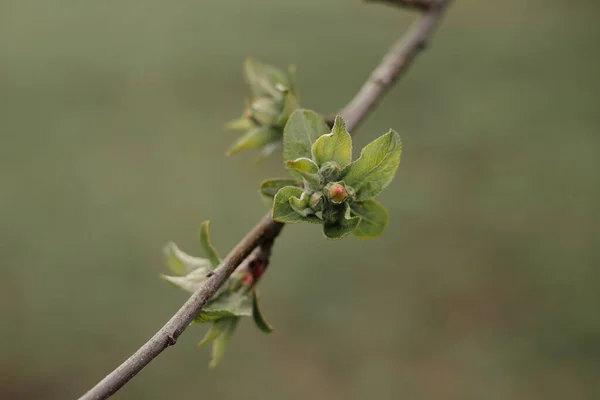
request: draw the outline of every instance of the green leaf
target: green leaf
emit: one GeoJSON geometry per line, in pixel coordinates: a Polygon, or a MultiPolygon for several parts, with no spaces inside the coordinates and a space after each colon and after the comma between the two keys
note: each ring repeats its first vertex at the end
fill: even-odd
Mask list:
{"type": "Polygon", "coordinates": [[[167,266],[175,274],[181,276],[185,275],[199,268],[205,270],[210,270],[210,261],[206,259],[198,257],[194,257],[180,250],[176,244],[170,241],[163,249],[163,252],[167,266]]]}
{"type": "Polygon", "coordinates": [[[298,186],[298,181],[291,179],[269,179],[262,182],[260,186],[260,191],[262,195],[272,198],[274,198],[277,192],[281,189],[286,186],[298,186]]]}
{"type": "Polygon", "coordinates": [[[303,217],[308,217],[316,213],[310,208],[310,196],[307,192],[303,192],[300,198],[294,196],[290,198],[289,202],[292,208],[299,214],[303,217]]]}
{"type": "Polygon", "coordinates": [[[288,89],[284,94],[283,103],[283,107],[276,124],[278,126],[284,127],[289,117],[298,107],[298,102],[296,96],[288,89]]]}
{"type": "Polygon", "coordinates": [[[247,132],[234,143],[227,152],[227,155],[231,155],[244,150],[255,149],[265,146],[272,142],[280,140],[281,136],[281,132],[275,128],[268,126],[261,126],[252,129],[247,132]]]}
{"type": "Polygon", "coordinates": [[[252,315],[252,298],[250,295],[237,292],[224,291],[219,295],[209,301],[194,319],[195,322],[207,322],[235,316],[239,317],[252,315]]]}
{"type": "Polygon", "coordinates": [[[201,287],[208,278],[208,274],[212,271],[212,267],[209,261],[205,260],[207,264],[203,267],[199,267],[190,272],[184,276],[175,276],[161,275],[161,278],[170,283],[190,293],[194,293],[197,289],[201,287]]]}
{"type": "Polygon", "coordinates": [[[312,158],[311,149],[312,145],[321,135],[329,133],[329,129],[322,117],[313,111],[300,109],[293,112],[284,128],[283,143],[284,160],[295,160],[299,158],[312,158]]]}
{"type": "Polygon", "coordinates": [[[258,299],[258,293],[255,293],[253,297],[253,319],[257,327],[263,332],[268,334],[272,332],[273,328],[265,319],[260,309],[258,299]]]}
{"type": "Polygon", "coordinates": [[[296,98],[298,94],[297,89],[296,70],[296,66],[294,65],[289,65],[287,70],[288,74],[289,82],[289,87],[292,94],[293,94],[296,98]]]}
{"type": "Polygon", "coordinates": [[[213,341],[212,354],[212,358],[208,368],[212,369],[216,367],[222,358],[225,352],[237,325],[239,321],[239,318],[226,318],[214,323],[219,325],[218,329],[219,333],[213,341]]]}
{"type": "Polygon", "coordinates": [[[321,187],[321,182],[320,178],[318,174],[318,167],[311,159],[307,158],[299,158],[295,160],[289,160],[285,162],[285,166],[287,167],[291,174],[299,178],[303,178],[309,186],[315,189],[321,187]]]}
{"type": "Polygon", "coordinates": [[[304,222],[317,223],[322,223],[316,216],[303,216],[297,213],[290,204],[290,199],[293,197],[299,198],[302,196],[303,190],[296,186],[286,186],[278,191],[274,199],[273,206],[272,216],[275,221],[286,223],[300,223],[304,222]]]}
{"type": "Polygon", "coordinates": [[[360,158],[352,163],[342,173],[342,177],[346,184],[352,186],[356,191],[356,200],[361,201],[371,199],[382,191],[392,180],[400,162],[401,152],[401,141],[399,136],[395,131],[391,130],[389,132],[370,143],[362,149],[360,158]]]}
{"type": "Polygon", "coordinates": [[[281,95],[281,91],[277,89],[277,85],[289,86],[289,81],[284,72],[275,67],[263,63],[254,59],[248,58],[244,64],[244,72],[245,78],[250,87],[254,97],[267,97],[280,98],[281,95]]]}
{"type": "Polygon", "coordinates": [[[235,130],[240,130],[244,131],[249,130],[257,126],[256,125],[251,119],[245,117],[241,117],[241,118],[234,120],[230,121],[224,125],[226,129],[235,130]]]}
{"type": "Polygon", "coordinates": [[[219,324],[218,321],[214,323],[213,323],[203,338],[197,345],[197,347],[201,347],[213,341],[220,333],[220,328],[222,324],[219,324]]]}
{"type": "Polygon", "coordinates": [[[210,221],[204,221],[201,226],[200,233],[200,245],[206,255],[210,261],[213,267],[217,267],[221,261],[215,248],[210,241],[209,228],[210,221]]]}
{"type": "Polygon", "coordinates": [[[353,232],[356,228],[360,221],[360,217],[352,217],[350,218],[343,218],[333,223],[328,223],[324,224],[323,229],[324,235],[329,239],[339,239],[344,237],[348,235],[353,232]]]}
{"type": "Polygon", "coordinates": [[[359,216],[361,219],[357,228],[353,233],[357,236],[365,238],[370,238],[380,236],[387,226],[388,222],[388,213],[386,209],[382,204],[375,200],[369,200],[362,202],[355,202],[350,205],[352,215],[359,216]]]}
{"type": "Polygon", "coordinates": [[[336,162],[343,169],[351,163],[352,155],[352,141],[350,135],[346,130],[344,120],[339,116],[337,116],[331,133],[325,134],[319,137],[312,146],[312,155],[318,166],[322,166],[325,162],[332,161],[336,162]]]}

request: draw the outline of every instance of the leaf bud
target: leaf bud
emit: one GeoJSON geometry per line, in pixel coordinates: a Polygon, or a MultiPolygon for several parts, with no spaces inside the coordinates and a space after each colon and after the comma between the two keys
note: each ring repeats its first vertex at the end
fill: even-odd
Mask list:
{"type": "Polygon", "coordinates": [[[323,179],[324,182],[329,182],[336,181],[339,177],[341,173],[341,168],[339,164],[333,161],[323,163],[320,169],[319,173],[323,179]]]}
{"type": "Polygon", "coordinates": [[[323,209],[324,203],[324,196],[322,192],[316,192],[311,195],[310,202],[310,206],[315,212],[324,210],[323,209]]]}
{"type": "Polygon", "coordinates": [[[345,187],[342,182],[335,182],[325,185],[324,192],[325,196],[335,204],[339,204],[343,202],[348,197],[348,193],[345,187]]]}

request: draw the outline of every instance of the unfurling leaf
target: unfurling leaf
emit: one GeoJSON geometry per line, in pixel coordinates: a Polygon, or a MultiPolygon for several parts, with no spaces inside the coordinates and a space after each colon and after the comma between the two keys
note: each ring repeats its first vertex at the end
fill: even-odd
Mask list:
{"type": "Polygon", "coordinates": [[[283,140],[284,161],[295,160],[299,158],[312,158],[311,148],[316,139],[322,135],[330,132],[322,117],[313,111],[307,110],[296,110],[290,116],[284,129],[283,140]]]}
{"type": "Polygon", "coordinates": [[[286,87],[290,87],[290,81],[283,72],[276,68],[251,58],[247,58],[244,64],[244,73],[246,80],[252,91],[254,97],[258,98],[263,97],[274,97],[281,96],[281,91],[276,87],[279,85],[286,87]]]}
{"type": "Polygon", "coordinates": [[[224,125],[226,129],[235,130],[248,130],[252,129],[257,126],[256,125],[253,121],[245,117],[241,117],[241,118],[234,120],[230,121],[224,125]]]}
{"type": "Polygon", "coordinates": [[[201,226],[200,233],[200,245],[205,254],[211,262],[212,266],[216,268],[220,263],[220,259],[216,250],[210,240],[209,227],[210,221],[204,221],[201,226]]]}
{"type": "Polygon", "coordinates": [[[263,147],[279,139],[281,134],[278,130],[270,126],[265,125],[253,128],[247,132],[234,143],[227,152],[228,156],[244,150],[255,149],[263,147]]]}
{"type": "Polygon", "coordinates": [[[312,156],[318,166],[322,166],[324,163],[334,161],[342,168],[350,164],[352,157],[352,141],[350,135],[346,130],[344,121],[341,117],[337,116],[331,133],[325,134],[319,137],[312,146],[312,156]]]}
{"type": "Polygon", "coordinates": [[[285,162],[285,165],[292,174],[293,175],[303,179],[310,187],[314,188],[318,188],[320,185],[320,178],[318,174],[318,166],[311,159],[307,158],[299,158],[295,160],[289,160],[285,162]]]}
{"type": "Polygon", "coordinates": [[[176,244],[170,241],[163,249],[163,252],[167,266],[175,274],[181,276],[185,275],[198,268],[210,270],[211,265],[209,260],[198,257],[194,257],[180,250],[176,244]]]}
{"type": "Polygon", "coordinates": [[[360,221],[360,217],[356,217],[346,218],[344,217],[332,223],[325,223],[323,229],[324,234],[327,238],[332,239],[339,239],[344,237],[352,233],[356,228],[360,221]]]}
{"type": "Polygon", "coordinates": [[[203,267],[199,267],[190,272],[184,276],[176,276],[160,275],[164,280],[190,293],[194,293],[197,289],[201,287],[208,278],[208,274],[212,271],[212,267],[209,261],[205,260],[207,264],[203,267]]]}
{"type": "Polygon", "coordinates": [[[381,192],[392,180],[400,162],[401,152],[401,141],[399,135],[394,131],[390,130],[388,133],[373,141],[363,148],[359,159],[350,164],[342,174],[344,181],[355,189],[356,193],[356,200],[361,201],[371,199],[381,192]]]}
{"type": "Polygon", "coordinates": [[[272,326],[268,323],[262,314],[259,305],[258,297],[258,293],[255,293],[253,297],[253,312],[252,310],[253,319],[256,325],[262,332],[267,333],[271,333],[273,330],[272,326]]]}
{"type": "Polygon", "coordinates": [[[233,317],[231,318],[224,318],[214,322],[213,324],[202,340],[198,344],[198,348],[212,342],[213,343],[212,352],[212,358],[209,367],[211,368],[215,368],[222,358],[234,332],[240,317],[233,317]]]}
{"type": "Polygon", "coordinates": [[[274,220],[286,223],[296,223],[307,222],[320,223],[321,221],[315,216],[303,216],[296,212],[290,203],[292,197],[301,198],[303,191],[300,187],[288,186],[279,190],[274,198],[272,216],[274,220]]]}
{"type": "Polygon", "coordinates": [[[286,186],[298,186],[298,181],[291,179],[287,179],[269,179],[262,182],[260,186],[260,190],[261,194],[272,199],[276,194],[279,190],[286,186]]]}
{"type": "Polygon", "coordinates": [[[361,218],[360,222],[354,233],[354,235],[365,238],[370,238],[380,236],[388,225],[388,214],[386,209],[382,204],[375,200],[369,200],[362,202],[355,202],[350,205],[351,209],[351,214],[361,218]]]}
{"type": "Polygon", "coordinates": [[[214,299],[210,300],[207,304],[195,318],[194,322],[204,322],[215,321],[224,318],[233,317],[252,316],[252,300],[251,296],[237,292],[224,291],[214,299]]]}

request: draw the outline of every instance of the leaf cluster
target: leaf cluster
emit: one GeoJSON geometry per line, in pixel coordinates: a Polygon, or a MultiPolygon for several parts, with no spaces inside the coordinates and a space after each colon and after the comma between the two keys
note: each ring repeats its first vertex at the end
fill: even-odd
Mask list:
{"type": "Polygon", "coordinates": [[[387,211],[380,203],[373,199],[392,181],[400,162],[402,145],[399,135],[393,130],[376,139],[363,148],[359,158],[352,162],[352,140],[341,117],[336,117],[334,127],[330,130],[323,118],[313,111],[299,109],[292,114],[284,128],[283,139],[283,150],[285,165],[294,179],[271,179],[263,182],[260,189],[263,196],[273,199],[272,212],[274,220],[285,223],[300,223],[304,222],[322,224],[324,236],[331,239],[341,238],[352,233],[360,237],[375,237],[380,235],[388,224],[387,211]]]}
{"type": "Polygon", "coordinates": [[[259,149],[261,158],[269,155],[280,145],[283,133],[283,129],[289,116],[298,106],[295,78],[295,67],[289,66],[287,73],[275,67],[250,58],[244,62],[244,72],[245,78],[252,92],[252,96],[248,101],[242,117],[226,124],[227,129],[246,131],[228,150],[228,154],[233,154],[244,150],[259,149]]]}
{"type": "MultiPolygon", "coordinates": [[[[212,342],[212,359],[209,365],[213,369],[222,358],[241,317],[252,317],[257,327],[265,333],[270,333],[273,329],[266,321],[261,313],[258,301],[258,295],[254,287],[256,279],[248,269],[238,269],[230,276],[226,282],[207,303],[195,318],[193,323],[211,323],[212,325],[198,345],[199,347],[212,342]]],[[[205,221],[201,226],[200,235],[200,244],[207,258],[194,257],[184,252],[174,243],[169,243],[164,247],[165,262],[174,275],[161,275],[164,280],[192,294],[204,284],[221,261],[216,250],[210,241],[209,232],[209,222],[205,221]]]]}

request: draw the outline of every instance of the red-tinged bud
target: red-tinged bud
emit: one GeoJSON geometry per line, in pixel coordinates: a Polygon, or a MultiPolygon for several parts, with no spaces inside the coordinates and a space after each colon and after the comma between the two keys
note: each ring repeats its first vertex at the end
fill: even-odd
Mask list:
{"type": "Polygon", "coordinates": [[[334,203],[338,204],[343,202],[347,198],[348,194],[343,184],[337,183],[330,183],[324,188],[324,192],[327,197],[334,203]]]}

